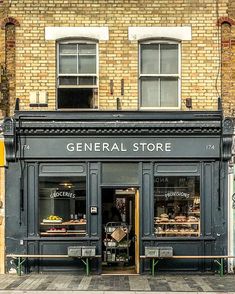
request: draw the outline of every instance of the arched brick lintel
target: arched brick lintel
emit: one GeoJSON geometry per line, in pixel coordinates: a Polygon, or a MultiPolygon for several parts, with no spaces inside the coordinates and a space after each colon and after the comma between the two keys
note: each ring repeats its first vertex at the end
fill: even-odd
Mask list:
{"type": "Polygon", "coordinates": [[[18,27],[20,26],[20,24],[15,18],[11,17],[8,17],[4,19],[1,23],[1,29],[2,29],[4,30],[7,24],[13,24],[18,27]]]}
{"type": "Polygon", "coordinates": [[[225,23],[227,23],[232,26],[233,25],[235,25],[235,21],[232,19],[228,17],[220,17],[217,21],[217,25],[220,26],[225,23]]]}

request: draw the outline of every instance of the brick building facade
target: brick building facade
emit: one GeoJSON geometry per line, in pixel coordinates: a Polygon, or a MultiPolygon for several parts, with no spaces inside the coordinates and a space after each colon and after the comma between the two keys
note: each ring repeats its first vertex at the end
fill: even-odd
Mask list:
{"type": "MultiPolygon", "coordinates": [[[[35,0],[13,1],[2,0],[0,11],[1,26],[0,35],[1,56],[0,54],[1,76],[0,117],[13,115],[16,98],[20,98],[20,111],[47,111],[71,109],[80,110],[80,104],[73,107],[74,100],[68,105],[63,102],[67,95],[92,95],[92,103],[86,101],[84,108],[91,108],[108,111],[121,110],[173,110],[214,111],[218,109],[218,97],[222,97],[223,105],[228,115],[233,115],[232,95],[233,91],[233,67],[231,67],[233,45],[232,36],[234,28],[233,20],[233,4],[223,0],[211,0],[198,2],[194,0],[157,1],[121,0],[93,1],[89,0],[75,1],[52,0],[52,1],[43,0],[39,2],[35,0]],[[149,68],[155,70],[144,54],[145,49],[164,53],[164,45],[176,46],[172,49],[177,51],[177,72],[170,72],[167,68],[165,73],[148,72],[149,68]],[[165,108],[161,106],[161,101],[156,105],[152,105],[152,96],[154,91],[160,91],[157,87],[150,91],[146,90],[144,82],[149,86],[154,78],[167,83],[173,79],[177,84],[177,98],[165,108]],[[95,68],[95,73],[71,69],[83,54],[88,57],[84,62],[95,68]],[[63,75],[62,64],[67,72],[63,75]],[[84,43],[87,51],[82,53],[84,43]],[[95,56],[95,66],[91,60],[95,56]],[[144,102],[144,94],[149,97],[144,102]],[[223,79],[221,83],[221,72],[223,79]]],[[[160,56],[160,61],[169,56],[174,59],[176,52],[171,55],[160,56]]],[[[165,89],[169,96],[174,95],[165,89]]],[[[3,244],[0,250],[4,251],[3,244]]]]}
{"type": "MultiPolygon", "coordinates": [[[[36,108],[30,108],[29,96],[31,92],[39,91],[45,91],[48,98],[48,106],[44,110],[51,110],[56,109],[57,68],[56,61],[56,40],[45,40],[45,27],[107,27],[109,32],[108,40],[100,40],[99,44],[98,109],[103,110],[111,110],[116,109],[116,97],[121,98],[121,109],[138,109],[138,65],[139,61],[138,52],[138,40],[129,39],[127,27],[191,27],[191,40],[181,40],[181,98],[179,109],[186,109],[185,104],[186,98],[191,98],[193,110],[209,110],[217,108],[217,99],[220,94],[220,30],[217,25],[217,18],[226,16],[227,8],[227,1],[218,1],[218,5],[213,1],[202,2],[199,6],[197,1],[180,1],[172,3],[168,1],[155,2],[151,1],[105,1],[44,2],[38,3],[34,1],[15,1],[9,6],[6,2],[2,13],[3,17],[1,35],[1,47],[6,40],[6,56],[7,77],[9,92],[8,112],[12,113],[16,97],[20,98],[21,109],[27,110],[36,108]],[[110,88],[110,80],[113,84],[112,92],[110,88]]],[[[155,34],[149,36],[156,39],[155,34]]],[[[161,38],[165,36],[158,34],[161,38]]],[[[74,39],[79,39],[79,35],[74,39]]]]}

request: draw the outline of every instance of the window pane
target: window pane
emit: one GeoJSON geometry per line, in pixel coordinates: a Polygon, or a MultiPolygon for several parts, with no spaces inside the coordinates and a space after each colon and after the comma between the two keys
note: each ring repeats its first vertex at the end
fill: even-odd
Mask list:
{"type": "Polygon", "coordinates": [[[148,79],[144,78],[146,79],[141,79],[141,107],[160,107],[159,87],[159,79],[148,79]]]}
{"type": "Polygon", "coordinates": [[[78,46],[79,54],[96,54],[96,45],[94,44],[79,44],[78,46]]]}
{"type": "Polygon", "coordinates": [[[72,55],[70,56],[60,56],[59,72],[61,73],[70,74],[77,73],[77,56],[72,55]]]}
{"type": "Polygon", "coordinates": [[[79,77],[79,85],[96,85],[96,77],[79,77]]]}
{"type": "Polygon", "coordinates": [[[161,55],[161,74],[178,74],[178,45],[174,44],[162,44],[160,45],[161,55]]]}
{"type": "Polygon", "coordinates": [[[164,107],[177,107],[178,105],[178,79],[170,79],[165,78],[161,79],[161,106],[164,107]]]}
{"type": "Polygon", "coordinates": [[[93,72],[95,75],[96,71],[96,57],[94,56],[84,55],[79,55],[79,73],[88,73],[92,74],[93,72]]]}
{"type": "Polygon", "coordinates": [[[77,77],[60,77],[59,80],[59,85],[77,85],[77,77]]]}
{"type": "Polygon", "coordinates": [[[138,184],[138,163],[103,163],[102,166],[102,183],[105,184],[125,184],[129,185],[134,184],[138,184]]]}
{"type": "Polygon", "coordinates": [[[59,48],[60,52],[60,54],[77,54],[77,45],[75,44],[60,44],[59,48]]]}
{"type": "Polygon", "coordinates": [[[64,236],[73,235],[85,235],[86,231],[86,178],[84,177],[69,178],[63,177],[50,177],[46,178],[42,177],[39,182],[39,211],[40,233],[42,236],[53,235],[60,235],[64,236]]]}
{"type": "Polygon", "coordinates": [[[200,236],[200,176],[171,176],[167,177],[154,177],[154,223],[155,235],[161,237],[175,236],[179,237],[184,236],[200,236]]]}
{"type": "Polygon", "coordinates": [[[144,44],[142,45],[141,46],[141,74],[155,74],[159,73],[159,56],[158,52],[159,45],[157,44],[144,44]]]}

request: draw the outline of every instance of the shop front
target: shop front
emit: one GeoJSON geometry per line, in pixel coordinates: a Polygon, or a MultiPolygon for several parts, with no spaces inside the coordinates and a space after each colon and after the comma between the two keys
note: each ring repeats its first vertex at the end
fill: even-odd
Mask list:
{"type": "MultiPolygon", "coordinates": [[[[172,247],[174,255],[202,255],[227,254],[227,167],[231,152],[233,125],[229,119],[223,120],[221,112],[171,112],[167,113],[147,112],[100,112],[61,113],[55,112],[19,112],[12,118],[6,119],[4,133],[8,166],[6,180],[6,253],[57,254],[67,254],[69,247],[93,245],[97,254],[102,256],[101,260],[92,260],[92,268],[98,273],[114,272],[141,273],[149,269],[149,263],[140,261],[139,256],[144,254],[145,247],[154,246],[172,247]]],[[[27,262],[26,271],[75,271],[82,270],[83,266],[78,259],[55,259],[34,260],[27,262]]],[[[200,271],[212,269],[213,265],[210,261],[190,260],[170,260],[160,261],[159,270],[185,270],[200,271]]],[[[12,270],[13,265],[9,262],[7,270],[12,270]]]]}

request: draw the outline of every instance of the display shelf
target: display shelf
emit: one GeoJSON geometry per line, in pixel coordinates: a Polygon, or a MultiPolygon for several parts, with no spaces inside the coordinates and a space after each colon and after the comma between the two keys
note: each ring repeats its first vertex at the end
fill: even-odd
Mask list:
{"type": "Polygon", "coordinates": [[[82,232],[42,232],[39,234],[43,236],[54,235],[85,235],[86,233],[86,231],[82,232]]]}
{"type": "Polygon", "coordinates": [[[200,220],[192,222],[186,221],[188,222],[156,222],[154,223],[155,231],[155,235],[157,236],[161,235],[161,236],[165,235],[166,236],[171,235],[178,236],[185,235],[189,235],[200,236],[200,220]],[[179,231],[182,229],[186,229],[184,228],[190,229],[190,227],[192,230],[193,227],[194,231],[179,231]],[[158,229],[158,228],[160,228],[163,230],[159,232],[158,229]],[[173,232],[173,228],[177,230],[173,232]],[[170,229],[171,231],[168,230],[170,229]]]}
{"type": "Polygon", "coordinates": [[[199,225],[199,221],[195,222],[191,222],[189,221],[187,222],[156,222],[153,224],[158,225],[192,225],[196,224],[194,225],[199,225]]]}
{"type": "Polygon", "coordinates": [[[86,221],[80,222],[76,222],[66,221],[58,223],[59,222],[55,222],[51,221],[53,222],[41,222],[40,225],[41,230],[40,235],[43,236],[57,236],[80,235],[85,235],[86,233],[86,221]],[[65,228],[63,230],[61,229],[61,233],[59,230],[60,228],[65,228]],[[56,230],[50,230],[50,228],[54,228],[56,230]]]}
{"type": "Polygon", "coordinates": [[[162,231],[164,232],[158,232],[154,234],[159,235],[166,235],[170,234],[173,235],[171,234],[176,235],[199,235],[199,233],[197,232],[166,232],[162,231]]]}
{"type": "Polygon", "coordinates": [[[64,222],[60,223],[40,223],[40,225],[45,226],[75,226],[82,225],[86,225],[86,222],[73,223],[67,222],[64,222]]]}
{"type": "Polygon", "coordinates": [[[129,252],[130,242],[129,238],[129,234],[130,228],[127,224],[119,222],[110,222],[105,225],[105,238],[103,241],[105,247],[104,262],[111,263],[117,263],[122,262],[126,263],[130,261],[129,252]],[[112,244],[111,245],[110,247],[108,243],[112,244]],[[120,229],[119,233],[118,229],[120,229]]]}

